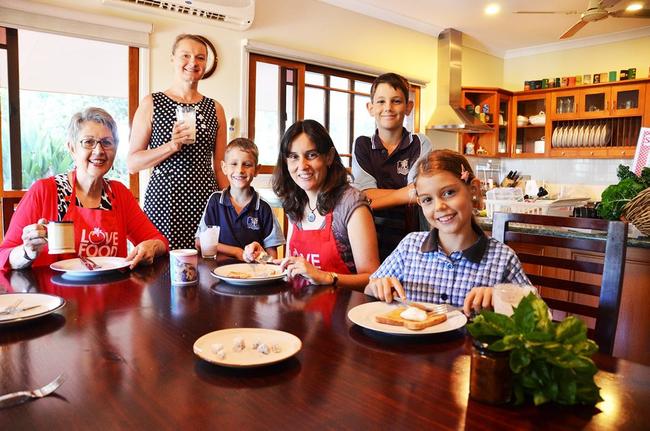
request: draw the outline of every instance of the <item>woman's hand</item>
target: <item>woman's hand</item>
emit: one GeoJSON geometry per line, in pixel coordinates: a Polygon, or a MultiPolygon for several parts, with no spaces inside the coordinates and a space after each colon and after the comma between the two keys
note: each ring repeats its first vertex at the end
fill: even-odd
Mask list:
{"type": "Polygon", "coordinates": [[[180,122],[175,122],[173,127],[171,140],[169,142],[174,152],[180,151],[184,145],[192,143],[190,131],[190,126],[180,122]]]}
{"type": "Polygon", "coordinates": [[[369,283],[363,292],[367,295],[373,296],[388,303],[392,302],[394,297],[398,297],[406,299],[406,296],[403,287],[398,279],[393,276],[385,277],[370,279],[369,283]]]}
{"type": "Polygon", "coordinates": [[[154,259],[162,246],[163,251],[165,248],[160,240],[146,240],[143,241],[133,248],[126,258],[127,261],[131,261],[130,269],[132,269],[141,263],[148,265],[152,264],[154,259]]]}
{"type": "Polygon", "coordinates": [[[301,256],[291,256],[283,258],[280,264],[282,271],[286,270],[287,275],[289,279],[301,276],[314,284],[321,285],[330,284],[332,281],[330,274],[317,268],[303,257],[301,256]]]}
{"type": "Polygon", "coordinates": [[[32,260],[36,259],[44,247],[47,242],[47,232],[46,225],[49,221],[43,217],[34,224],[28,225],[23,228],[22,239],[23,243],[24,253],[32,260]]]}
{"type": "Polygon", "coordinates": [[[243,251],[243,260],[250,263],[254,262],[261,253],[265,251],[262,245],[257,242],[252,242],[245,247],[243,251]]]}
{"type": "Polygon", "coordinates": [[[468,317],[471,313],[473,311],[477,313],[481,311],[481,309],[491,307],[492,305],[492,295],[493,289],[490,287],[474,287],[466,296],[464,301],[463,310],[468,317]]]}

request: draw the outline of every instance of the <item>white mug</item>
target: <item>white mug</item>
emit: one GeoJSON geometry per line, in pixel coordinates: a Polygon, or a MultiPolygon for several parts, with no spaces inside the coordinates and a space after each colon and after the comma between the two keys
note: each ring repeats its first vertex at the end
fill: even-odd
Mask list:
{"type": "Polygon", "coordinates": [[[50,221],[47,226],[48,253],[51,254],[75,253],[75,238],[74,225],[72,221],[50,221]]]}
{"type": "Polygon", "coordinates": [[[170,251],[170,275],[171,283],[176,285],[191,284],[198,282],[198,257],[197,250],[193,249],[178,249],[170,251]]]}

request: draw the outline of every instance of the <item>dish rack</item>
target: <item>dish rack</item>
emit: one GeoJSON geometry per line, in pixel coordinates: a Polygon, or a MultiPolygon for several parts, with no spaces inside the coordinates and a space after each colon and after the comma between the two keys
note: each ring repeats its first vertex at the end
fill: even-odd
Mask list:
{"type": "Polygon", "coordinates": [[[487,218],[492,218],[494,212],[518,213],[531,214],[561,216],[566,217],[571,216],[575,207],[585,205],[589,200],[589,198],[566,198],[562,199],[550,200],[525,201],[494,199],[486,199],[487,218]]]}

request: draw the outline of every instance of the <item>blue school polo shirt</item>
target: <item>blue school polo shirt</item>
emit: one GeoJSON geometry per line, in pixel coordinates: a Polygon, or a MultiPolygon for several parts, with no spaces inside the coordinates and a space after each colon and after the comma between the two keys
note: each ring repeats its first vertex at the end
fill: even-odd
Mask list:
{"type": "Polygon", "coordinates": [[[259,194],[252,189],[253,197],[247,206],[238,214],[232,204],[229,191],[230,187],[222,192],[214,192],[209,198],[199,225],[196,236],[206,229],[208,225],[220,226],[220,233],[219,242],[225,244],[242,248],[254,241],[259,242],[265,248],[283,245],[285,241],[278,221],[274,215],[269,204],[261,198],[259,194]]]}

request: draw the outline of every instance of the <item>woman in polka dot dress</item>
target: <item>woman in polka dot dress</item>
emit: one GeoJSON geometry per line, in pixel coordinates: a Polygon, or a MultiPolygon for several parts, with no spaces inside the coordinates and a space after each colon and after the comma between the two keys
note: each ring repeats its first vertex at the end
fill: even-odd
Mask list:
{"type": "Polygon", "coordinates": [[[145,97],[136,111],[131,132],[130,147],[127,163],[130,173],[154,167],[145,195],[144,210],[154,224],[168,239],[171,249],[194,248],[195,233],[208,198],[220,186],[223,190],[228,184],[220,169],[215,169],[223,159],[226,143],[225,112],[219,103],[200,94],[197,90],[198,82],[206,71],[207,55],[207,46],[199,36],[184,34],[177,37],[172,50],[172,62],[174,69],[174,82],[168,90],[145,97]],[[196,143],[190,137],[189,126],[176,122],[176,109],[179,105],[196,107],[196,143]]]}

